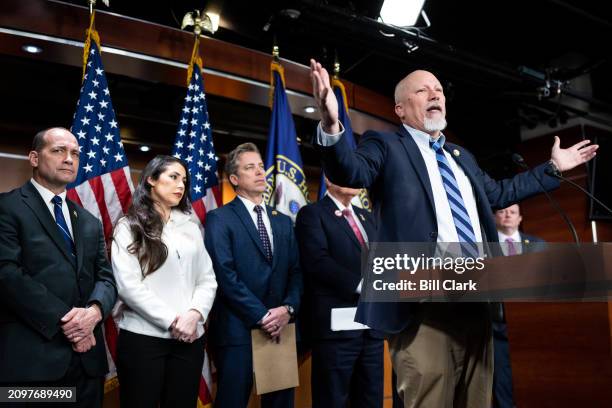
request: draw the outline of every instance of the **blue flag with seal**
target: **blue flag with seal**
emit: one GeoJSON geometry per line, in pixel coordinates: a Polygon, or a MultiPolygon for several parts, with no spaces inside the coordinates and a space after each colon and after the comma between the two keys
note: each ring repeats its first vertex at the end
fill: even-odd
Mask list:
{"type": "Polygon", "coordinates": [[[272,112],[265,160],[266,178],[266,189],[264,193],[264,200],[267,205],[288,216],[294,221],[300,208],[307,204],[307,197],[308,193],[305,175],[303,171],[303,164],[298,145],[294,122],[287,98],[284,85],[284,71],[282,66],[274,60],[271,64],[271,82],[272,112]]]}
{"type": "MultiPolygon", "coordinates": [[[[332,87],[338,103],[338,109],[339,121],[344,125],[344,136],[353,150],[357,147],[352,129],[351,122],[348,112],[348,105],[345,87],[338,78],[334,77],[332,80],[332,87]]],[[[365,188],[360,190],[360,193],[351,200],[351,205],[367,210],[371,210],[371,205],[367,191],[365,188]]],[[[325,175],[322,171],[318,197],[319,200],[323,198],[327,190],[325,183],[325,175]]]]}

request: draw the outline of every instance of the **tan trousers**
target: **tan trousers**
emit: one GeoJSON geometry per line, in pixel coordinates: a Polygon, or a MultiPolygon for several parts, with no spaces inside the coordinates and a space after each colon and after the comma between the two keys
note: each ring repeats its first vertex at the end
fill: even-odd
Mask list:
{"type": "Polygon", "coordinates": [[[419,305],[415,323],[402,332],[391,337],[389,341],[390,352],[394,370],[397,376],[397,391],[406,408],[486,408],[491,407],[493,370],[493,343],[491,333],[491,323],[488,305],[483,303],[432,303],[419,305]]]}

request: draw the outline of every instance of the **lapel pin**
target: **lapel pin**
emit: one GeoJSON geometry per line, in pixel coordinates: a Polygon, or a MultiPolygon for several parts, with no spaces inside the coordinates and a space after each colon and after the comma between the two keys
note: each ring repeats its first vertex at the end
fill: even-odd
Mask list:
{"type": "Polygon", "coordinates": [[[335,210],[334,214],[336,215],[334,216],[340,217],[342,216],[342,212],[339,210],[335,210]]]}
{"type": "Polygon", "coordinates": [[[77,213],[76,210],[73,210],[73,214],[76,220],[77,217],[77,213]]]}
{"type": "Polygon", "coordinates": [[[461,156],[460,155],[460,151],[458,149],[454,149],[453,151],[453,155],[457,157],[461,156]]]}
{"type": "Polygon", "coordinates": [[[365,216],[364,218],[363,214],[359,214],[360,219],[365,222],[365,216]]]}
{"type": "Polygon", "coordinates": [[[272,210],[272,215],[276,216],[277,214],[278,216],[278,212],[276,210],[272,210]]]}
{"type": "Polygon", "coordinates": [[[524,242],[526,245],[530,243],[531,242],[527,239],[525,239],[524,242]]]}

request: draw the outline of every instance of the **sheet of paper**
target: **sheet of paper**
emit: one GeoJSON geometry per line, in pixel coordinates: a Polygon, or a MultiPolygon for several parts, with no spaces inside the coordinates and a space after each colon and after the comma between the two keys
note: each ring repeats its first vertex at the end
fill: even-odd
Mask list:
{"type": "Polygon", "coordinates": [[[251,331],[252,343],[253,367],[255,379],[256,393],[258,395],[299,386],[296,341],[295,323],[292,323],[285,326],[281,332],[279,344],[272,340],[263,330],[255,329],[251,331]]]}
{"type": "Polygon", "coordinates": [[[349,308],[333,308],[331,311],[331,331],[360,330],[370,329],[368,326],[354,321],[356,313],[357,307],[351,307],[349,308]]]}

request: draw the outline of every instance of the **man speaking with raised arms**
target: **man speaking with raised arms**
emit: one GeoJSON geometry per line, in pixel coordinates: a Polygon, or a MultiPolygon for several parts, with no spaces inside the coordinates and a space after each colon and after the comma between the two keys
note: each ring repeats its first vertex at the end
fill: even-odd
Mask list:
{"type": "MultiPolygon", "coordinates": [[[[395,111],[402,124],[396,132],[366,131],[355,151],[343,137],[343,128],[338,119],[338,105],[330,84],[328,72],[317,61],[311,60],[311,76],[314,96],[321,116],[315,142],[322,159],[325,173],[332,182],[344,186],[369,188],[379,232],[371,242],[458,242],[471,244],[498,241],[492,210],[506,207],[542,191],[534,178],[538,177],[547,190],[557,189],[559,182],[544,171],[551,166],[563,172],[594,158],[597,147],[586,140],[561,150],[559,137],[555,137],[550,161],[512,178],[499,181],[491,179],[478,165],[473,155],[462,147],[447,143],[442,131],[446,126],[445,97],[441,83],[432,73],[420,70],[412,72],[399,82],[395,89],[395,111]]],[[[491,322],[488,305],[484,303],[417,303],[400,302],[374,303],[360,302],[356,320],[389,335],[389,344],[394,371],[397,375],[397,389],[405,407],[486,407],[490,406],[492,387],[492,357],[491,322]]]]}

